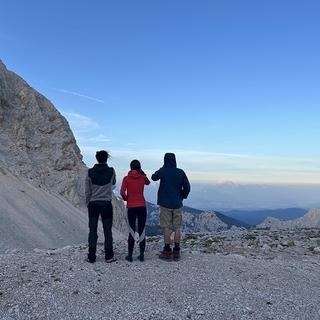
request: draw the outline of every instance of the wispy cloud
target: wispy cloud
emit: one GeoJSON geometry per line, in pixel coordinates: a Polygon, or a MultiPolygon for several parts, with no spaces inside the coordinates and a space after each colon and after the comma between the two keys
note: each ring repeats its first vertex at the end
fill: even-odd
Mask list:
{"type": "Polygon", "coordinates": [[[88,132],[95,130],[99,128],[99,124],[92,119],[88,117],[75,112],[64,112],[63,115],[65,116],[69,123],[76,136],[81,133],[88,132]]]}
{"type": "Polygon", "coordinates": [[[79,137],[78,141],[79,140],[82,143],[101,143],[112,142],[112,139],[107,136],[106,136],[102,134],[98,134],[100,135],[89,137],[79,137]]]}
{"type": "Polygon", "coordinates": [[[58,92],[64,93],[75,96],[83,98],[100,103],[105,104],[105,101],[101,99],[94,97],[82,94],[74,91],[70,91],[65,89],[54,88],[52,89],[58,92]]]}

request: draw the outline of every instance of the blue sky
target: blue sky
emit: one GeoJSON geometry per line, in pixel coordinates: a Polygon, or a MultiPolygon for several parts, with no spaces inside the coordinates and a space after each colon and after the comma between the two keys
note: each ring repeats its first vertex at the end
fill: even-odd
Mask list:
{"type": "Polygon", "coordinates": [[[151,173],[161,165],[164,152],[176,152],[179,164],[194,182],[232,181],[250,183],[320,183],[319,121],[320,117],[320,1],[249,1],[245,0],[223,1],[60,1],[0,1],[0,57],[8,68],[16,72],[53,102],[60,111],[70,122],[87,164],[93,165],[95,149],[108,149],[112,155],[111,162],[121,177],[127,170],[130,160],[139,158],[147,172],[151,173]]]}

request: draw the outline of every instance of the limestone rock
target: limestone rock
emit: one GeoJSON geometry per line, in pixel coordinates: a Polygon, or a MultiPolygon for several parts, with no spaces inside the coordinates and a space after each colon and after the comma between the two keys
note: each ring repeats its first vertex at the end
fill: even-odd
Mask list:
{"type": "Polygon", "coordinates": [[[79,207],[84,206],[83,189],[83,178],[86,167],[82,160],[81,154],[68,123],[49,100],[32,88],[21,77],[6,69],[4,64],[0,62],[0,159],[2,165],[18,176],[26,177],[34,185],[43,189],[52,191],[63,196],[79,207]]]}
{"type": "Polygon", "coordinates": [[[292,220],[285,221],[277,219],[278,218],[269,217],[262,223],[257,226],[257,228],[268,228],[272,230],[283,229],[288,229],[311,228],[320,228],[320,209],[318,209],[314,208],[314,209],[309,210],[303,217],[292,220]]]}
{"type": "MultiPolygon", "coordinates": [[[[67,121],[59,112],[48,99],[32,88],[20,77],[7,69],[0,60],[0,192],[1,199],[0,206],[1,215],[0,244],[0,249],[11,244],[18,247],[27,248],[34,246],[47,247],[58,245],[66,245],[87,237],[87,218],[84,194],[84,183],[87,168],[83,162],[81,154],[73,134],[67,121]],[[63,221],[69,221],[70,225],[61,226],[55,231],[57,219],[63,221]],[[41,235],[35,241],[31,241],[34,234],[41,235]],[[74,229],[81,234],[72,236],[74,229]],[[60,242],[55,238],[54,234],[62,238],[60,242]],[[16,238],[10,239],[10,231],[16,238]],[[6,240],[6,234],[12,242],[6,240]]],[[[114,225],[121,232],[126,230],[124,203],[114,196],[113,200],[114,210],[114,225]]]]}

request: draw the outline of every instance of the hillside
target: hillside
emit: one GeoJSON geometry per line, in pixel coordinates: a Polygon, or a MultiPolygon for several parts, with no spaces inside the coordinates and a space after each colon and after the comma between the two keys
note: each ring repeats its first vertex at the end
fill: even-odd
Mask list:
{"type": "Polygon", "coordinates": [[[313,228],[320,228],[320,209],[318,209],[314,208],[314,209],[309,210],[305,215],[299,218],[291,220],[286,221],[278,219],[271,217],[269,217],[264,221],[261,224],[257,225],[257,228],[283,229],[290,229],[313,228]]]}
{"type": "MultiPolygon", "coordinates": [[[[82,212],[61,196],[52,194],[35,187],[24,180],[16,177],[9,172],[0,167],[1,195],[0,236],[0,254],[8,250],[42,248],[54,248],[85,242],[87,237],[87,216],[82,212]]],[[[116,239],[121,239],[121,234],[114,229],[114,235],[116,239]]]]}
{"type": "Polygon", "coordinates": [[[156,255],[160,247],[157,238],[150,238],[147,244],[146,261],[129,263],[124,260],[126,252],[126,242],[116,242],[115,250],[118,262],[109,265],[104,262],[102,252],[94,265],[84,262],[87,246],[70,246],[62,249],[0,255],[0,307],[2,319],[48,319],[52,320],[69,319],[102,319],[115,320],[130,319],[134,320],[211,319],[221,320],[230,319],[262,320],[271,319],[292,319],[314,320],[319,318],[319,299],[320,281],[318,272],[320,247],[311,251],[310,247],[314,247],[320,239],[319,231],[295,234],[283,233],[283,239],[277,243],[275,239],[280,234],[267,231],[246,232],[236,233],[229,230],[209,235],[196,234],[185,238],[182,247],[182,260],[178,262],[167,262],[159,260],[156,255]]]}
{"type": "MultiPolygon", "coordinates": [[[[0,252],[20,248],[28,249],[37,247],[46,248],[61,246],[82,242],[86,239],[88,231],[86,208],[84,198],[84,179],[87,169],[82,160],[82,156],[68,123],[48,99],[32,88],[20,77],[6,68],[0,60],[0,182],[0,252]]],[[[115,231],[116,239],[121,231],[126,230],[126,226],[124,218],[125,210],[123,202],[114,197],[113,202],[115,210],[114,225],[120,232],[115,231]]]]}
{"type": "Polygon", "coordinates": [[[263,222],[267,217],[271,217],[283,220],[289,220],[301,217],[308,211],[306,209],[296,208],[287,208],[287,209],[253,210],[233,210],[222,212],[227,216],[243,221],[248,224],[252,226],[256,225],[263,222]]]}

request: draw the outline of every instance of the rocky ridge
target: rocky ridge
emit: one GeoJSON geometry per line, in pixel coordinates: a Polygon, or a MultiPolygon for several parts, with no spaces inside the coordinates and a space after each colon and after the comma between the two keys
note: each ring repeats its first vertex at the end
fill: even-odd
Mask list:
{"type": "MultiPolygon", "coordinates": [[[[250,226],[238,220],[229,217],[220,213],[212,211],[204,211],[196,209],[187,206],[183,206],[183,214],[182,231],[186,233],[191,232],[210,232],[215,231],[226,230],[234,226],[240,227],[244,226],[246,228],[250,227],[250,226]]],[[[163,234],[159,225],[159,208],[154,204],[148,203],[147,231],[151,235],[163,234]]]]}
{"type": "Polygon", "coordinates": [[[314,209],[309,210],[305,215],[299,218],[291,220],[286,221],[271,217],[269,217],[262,223],[258,225],[256,227],[261,229],[266,228],[274,230],[281,229],[289,229],[312,228],[320,228],[320,209],[312,208],[314,209]]]}

